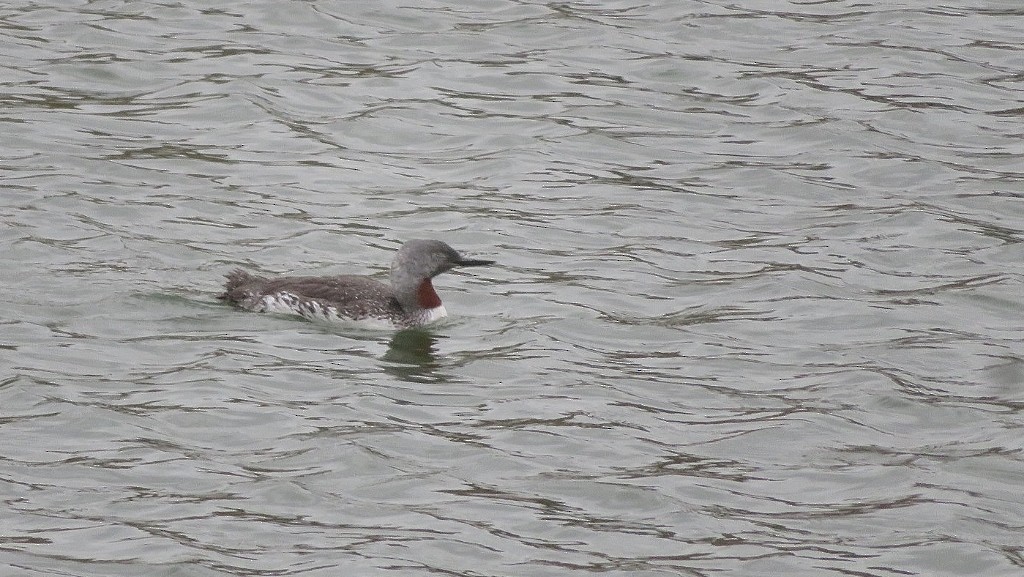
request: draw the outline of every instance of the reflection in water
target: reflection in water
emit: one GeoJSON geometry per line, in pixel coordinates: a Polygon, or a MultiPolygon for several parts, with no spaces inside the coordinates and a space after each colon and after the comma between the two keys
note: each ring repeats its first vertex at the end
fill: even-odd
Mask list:
{"type": "Polygon", "coordinates": [[[437,336],[426,330],[418,328],[397,331],[390,341],[388,350],[382,358],[390,363],[384,367],[386,372],[402,380],[410,380],[419,382],[438,380],[438,376],[434,372],[439,365],[436,358],[437,351],[435,345],[437,336]]]}

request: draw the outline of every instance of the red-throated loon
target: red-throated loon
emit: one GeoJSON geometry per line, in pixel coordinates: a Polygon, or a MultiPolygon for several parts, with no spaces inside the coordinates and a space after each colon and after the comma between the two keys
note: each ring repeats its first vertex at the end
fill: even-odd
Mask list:
{"type": "Polygon", "coordinates": [[[496,261],[465,258],[443,241],[419,239],[406,242],[397,253],[391,265],[390,284],[385,284],[365,276],[346,275],[317,277],[299,276],[268,278],[252,275],[238,268],[228,274],[224,293],[218,297],[249,311],[264,312],[293,313],[312,320],[342,321],[346,320],[359,321],[370,319],[390,321],[398,329],[423,325],[447,316],[445,308],[432,285],[432,278],[455,267],[491,265],[496,261]]]}

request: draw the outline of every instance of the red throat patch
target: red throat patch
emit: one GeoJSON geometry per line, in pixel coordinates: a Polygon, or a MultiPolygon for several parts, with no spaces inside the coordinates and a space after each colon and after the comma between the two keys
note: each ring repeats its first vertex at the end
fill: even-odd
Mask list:
{"type": "Polygon", "coordinates": [[[419,305],[424,308],[429,309],[435,308],[441,305],[441,300],[434,289],[431,280],[428,278],[423,281],[420,285],[417,293],[419,305]]]}

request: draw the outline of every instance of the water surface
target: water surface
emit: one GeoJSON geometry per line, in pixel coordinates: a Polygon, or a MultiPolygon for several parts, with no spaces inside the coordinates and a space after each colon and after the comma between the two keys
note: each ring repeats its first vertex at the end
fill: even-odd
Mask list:
{"type": "Polygon", "coordinates": [[[0,436],[0,565],[5,575],[537,575],[1019,575],[1022,570],[1024,351],[1021,329],[1024,264],[1021,9],[1017,2],[647,2],[555,3],[483,0],[457,3],[225,2],[16,2],[0,10],[0,129],[0,436]],[[403,239],[438,237],[474,257],[498,259],[501,265],[436,279],[452,317],[424,331],[388,332],[329,328],[286,317],[241,313],[216,301],[222,275],[237,265],[261,273],[381,274],[403,239]]]}

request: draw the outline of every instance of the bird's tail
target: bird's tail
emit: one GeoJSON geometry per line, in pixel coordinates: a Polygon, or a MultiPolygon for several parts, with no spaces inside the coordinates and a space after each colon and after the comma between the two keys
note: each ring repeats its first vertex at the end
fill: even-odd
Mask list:
{"type": "Polygon", "coordinates": [[[227,280],[225,284],[225,291],[216,298],[230,302],[237,303],[246,297],[247,293],[246,288],[253,283],[260,281],[259,277],[254,276],[241,269],[235,269],[226,275],[227,280]]]}

